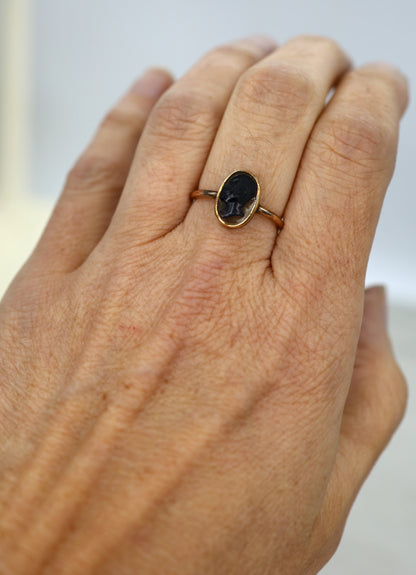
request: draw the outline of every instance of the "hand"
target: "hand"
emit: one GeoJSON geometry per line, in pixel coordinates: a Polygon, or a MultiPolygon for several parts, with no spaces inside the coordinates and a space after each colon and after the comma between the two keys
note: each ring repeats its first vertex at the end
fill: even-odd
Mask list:
{"type": "Polygon", "coordinates": [[[383,289],[375,288],[364,294],[365,270],[383,198],[394,168],[400,118],[407,104],[407,84],[400,73],[388,65],[372,64],[351,71],[348,59],[332,40],[299,36],[277,50],[268,39],[245,40],[211,51],[175,84],[166,72],[152,70],[116,105],[70,173],[62,195],[39,244],[5,296],[0,309],[0,572],[5,575],[72,574],[303,574],[316,573],[334,551],[357,491],[399,422],[405,406],[406,387],[386,337],[383,289]],[[195,188],[216,190],[227,175],[240,168],[256,174],[262,187],[262,205],[285,217],[285,227],[278,236],[273,222],[258,214],[242,229],[230,230],[217,223],[212,199],[189,200],[195,188]],[[336,92],[327,107],[324,103],[332,86],[336,92]]]}

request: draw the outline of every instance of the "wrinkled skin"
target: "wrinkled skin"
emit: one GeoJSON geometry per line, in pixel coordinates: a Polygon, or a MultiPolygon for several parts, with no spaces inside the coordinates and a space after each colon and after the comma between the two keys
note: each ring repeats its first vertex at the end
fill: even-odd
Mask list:
{"type": "Polygon", "coordinates": [[[68,574],[295,575],[316,573],[335,551],[356,493],[403,415],[407,387],[392,352],[385,326],[385,301],[382,287],[363,291],[366,266],[385,191],[394,170],[399,122],[407,104],[407,84],[400,72],[385,64],[371,64],[355,70],[336,43],[324,38],[298,37],[277,49],[266,39],[240,41],[211,51],[175,83],[166,71],[153,70],[136,83],[105,118],[90,145],[69,173],[63,192],[39,244],[7,292],[0,309],[0,571],[2,575],[68,574]],[[228,230],[215,219],[213,199],[189,200],[192,189],[218,189],[225,177],[237,168],[255,173],[262,187],[261,205],[285,216],[285,227],[279,235],[273,222],[258,214],[241,230],[228,230]],[[336,92],[326,108],[324,103],[332,86],[336,92]]]}

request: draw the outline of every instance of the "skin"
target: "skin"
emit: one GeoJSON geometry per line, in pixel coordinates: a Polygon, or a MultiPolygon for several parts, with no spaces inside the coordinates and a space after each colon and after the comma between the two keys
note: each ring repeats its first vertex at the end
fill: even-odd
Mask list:
{"type": "Polygon", "coordinates": [[[366,266],[384,196],[394,168],[400,119],[407,105],[407,82],[399,71],[384,63],[354,69],[336,42],[320,37],[298,37],[278,48],[267,38],[246,39],[212,50],[176,83],[165,70],[153,69],[140,79],[105,118],[89,146],[70,171],[62,194],[39,244],[9,289],[0,306],[0,571],[2,575],[171,574],[301,575],[316,573],[336,550],[350,507],[361,485],[396,428],[406,407],[406,383],[393,355],[387,334],[385,294],[381,286],[364,291],[366,266]],[[246,227],[230,231],[215,219],[213,199],[189,200],[192,189],[218,189],[226,175],[239,168],[253,172],[262,186],[261,204],[286,218],[280,235],[272,221],[257,214],[246,227]],[[335,86],[334,96],[325,108],[327,93],[335,86]]]}

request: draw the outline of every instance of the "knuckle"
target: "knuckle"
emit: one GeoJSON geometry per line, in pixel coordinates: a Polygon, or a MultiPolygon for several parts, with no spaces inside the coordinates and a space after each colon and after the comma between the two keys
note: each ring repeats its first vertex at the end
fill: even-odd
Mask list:
{"type": "Polygon", "coordinates": [[[328,521],[329,517],[326,515],[323,517],[318,516],[315,530],[312,535],[311,545],[308,558],[304,565],[305,569],[304,571],[305,575],[312,575],[319,572],[336,552],[342,539],[347,514],[345,496],[341,491],[335,499],[335,501],[331,501],[330,511],[332,520],[328,521]]]}
{"type": "MultiPolygon", "coordinates": [[[[319,568],[318,570],[322,569],[324,566],[336,552],[340,545],[344,530],[345,526],[345,522],[346,518],[344,516],[340,524],[333,526],[333,532],[329,533],[327,539],[326,543],[322,550],[322,552],[318,554],[319,568]]],[[[319,571],[315,571],[316,573],[319,571]]],[[[345,508],[345,502],[344,505],[345,508]]]]}
{"type": "Polygon", "coordinates": [[[356,177],[365,177],[372,176],[376,172],[384,171],[386,164],[386,160],[391,154],[395,140],[395,136],[390,122],[368,110],[358,112],[338,113],[328,120],[318,137],[321,161],[335,168],[339,171],[352,174],[356,177]]]}
{"type": "Polygon", "coordinates": [[[194,90],[170,90],[160,98],[153,111],[151,124],[159,139],[171,140],[174,139],[198,141],[203,133],[212,125],[213,115],[209,103],[209,99],[204,97],[194,90]]]}
{"type": "Polygon", "coordinates": [[[390,378],[392,383],[391,390],[390,407],[391,405],[392,422],[394,429],[398,426],[404,415],[406,409],[408,397],[408,387],[406,379],[399,365],[395,361],[391,369],[391,373],[390,378]]]}
{"type": "Polygon", "coordinates": [[[378,356],[378,370],[372,375],[379,379],[382,383],[380,388],[382,392],[377,401],[369,397],[367,407],[369,415],[369,419],[372,423],[371,428],[368,432],[365,440],[369,452],[377,456],[382,450],[390,439],[402,420],[406,409],[408,392],[406,380],[401,370],[396,361],[392,358],[385,359],[381,356],[378,356]]]}
{"type": "Polygon", "coordinates": [[[291,123],[295,123],[302,120],[316,93],[315,83],[311,76],[294,66],[283,63],[273,65],[254,67],[243,75],[237,87],[237,97],[241,107],[252,112],[254,106],[261,105],[273,110],[273,117],[277,115],[280,120],[291,123]]]}
{"type": "Polygon", "coordinates": [[[123,187],[126,176],[126,168],[124,164],[112,158],[86,153],[79,158],[68,174],[66,180],[65,188],[74,191],[79,191],[83,192],[103,187],[110,188],[119,188],[123,187]]]}

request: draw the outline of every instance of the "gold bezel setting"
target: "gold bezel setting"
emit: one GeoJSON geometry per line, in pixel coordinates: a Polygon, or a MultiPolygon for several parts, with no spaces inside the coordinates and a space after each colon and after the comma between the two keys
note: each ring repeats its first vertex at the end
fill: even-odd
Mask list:
{"type": "Polygon", "coordinates": [[[265,208],[260,205],[260,196],[261,192],[260,185],[256,177],[250,172],[242,170],[237,170],[227,176],[218,191],[202,189],[193,190],[190,195],[191,201],[198,198],[209,197],[215,199],[215,214],[217,219],[223,227],[234,228],[240,228],[246,225],[253,217],[256,212],[272,220],[277,227],[278,234],[283,229],[284,225],[283,217],[278,216],[277,214],[265,208]],[[219,210],[219,204],[221,200],[220,195],[228,181],[238,173],[248,175],[251,180],[255,182],[256,188],[255,196],[246,198],[245,203],[238,201],[238,193],[251,195],[249,190],[240,189],[237,193],[237,198],[235,194],[223,201],[223,205],[219,210]],[[237,217],[241,217],[241,221],[234,223],[225,220],[221,215],[220,211],[225,208],[228,202],[228,211],[241,212],[242,209],[248,212],[242,215],[237,213],[226,215],[229,219],[237,217]],[[252,203],[247,209],[246,204],[251,201],[252,203]]]}
{"type": "Polygon", "coordinates": [[[219,222],[226,227],[236,229],[244,226],[253,218],[259,207],[260,203],[260,194],[261,192],[260,185],[256,177],[251,173],[245,170],[238,170],[228,175],[224,180],[216,195],[215,208],[215,213],[219,222]],[[241,221],[234,223],[227,222],[221,215],[219,208],[220,197],[223,190],[227,183],[239,174],[247,175],[256,185],[256,195],[254,200],[248,209],[247,213],[243,215],[241,221]]]}

